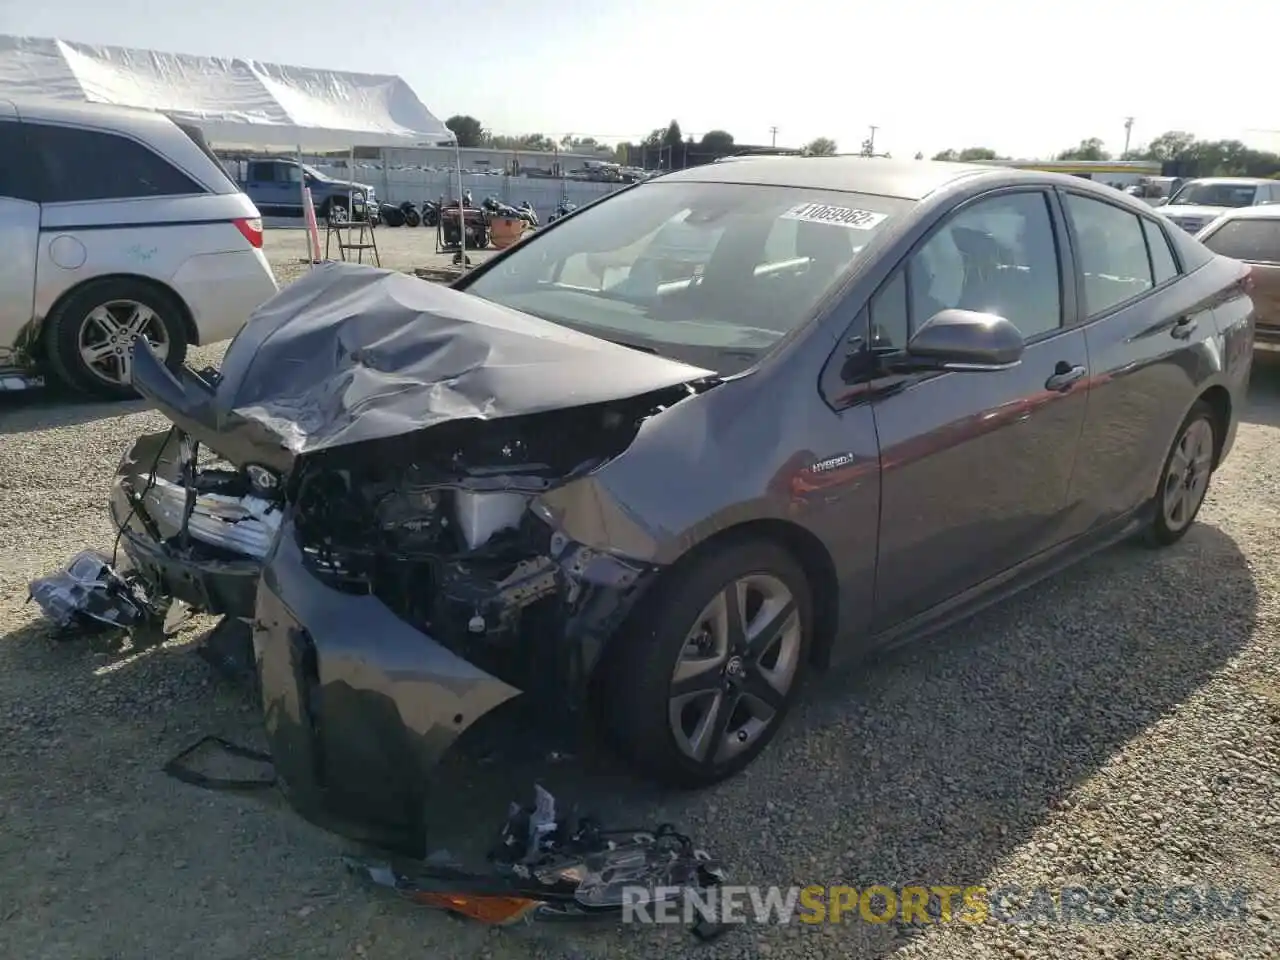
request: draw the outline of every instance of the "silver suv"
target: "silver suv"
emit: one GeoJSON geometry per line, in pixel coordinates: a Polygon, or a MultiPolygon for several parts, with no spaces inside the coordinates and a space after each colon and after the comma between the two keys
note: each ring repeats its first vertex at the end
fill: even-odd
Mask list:
{"type": "Polygon", "coordinates": [[[109,398],[131,396],[132,344],[145,335],[155,352],[176,370],[190,347],[230,338],[243,326],[251,311],[279,290],[263,251],[263,227],[257,208],[228,177],[196,128],[180,125],[159,113],[106,106],[0,100],[0,323],[0,390],[39,385],[48,371],[73,389],[109,398]]]}

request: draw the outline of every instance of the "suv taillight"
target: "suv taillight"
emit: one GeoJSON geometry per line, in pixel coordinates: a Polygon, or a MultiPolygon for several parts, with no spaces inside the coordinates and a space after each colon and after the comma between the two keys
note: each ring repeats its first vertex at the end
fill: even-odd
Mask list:
{"type": "Polygon", "coordinates": [[[261,218],[241,218],[232,222],[253,248],[260,250],[263,246],[263,223],[261,218]]]}

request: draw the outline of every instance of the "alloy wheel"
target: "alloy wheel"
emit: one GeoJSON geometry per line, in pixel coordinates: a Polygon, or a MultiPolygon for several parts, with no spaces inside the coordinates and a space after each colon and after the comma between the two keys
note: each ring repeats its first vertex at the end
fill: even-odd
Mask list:
{"type": "Polygon", "coordinates": [[[1188,425],[1174,449],[1163,486],[1162,507],[1165,523],[1170,531],[1176,532],[1187,526],[1194,518],[1206,493],[1210,477],[1214,447],[1213,429],[1207,419],[1199,418],[1188,425]]]}
{"type": "Polygon", "coordinates": [[[82,322],[78,337],[79,353],[86,369],[98,378],[108,383],[128,386],[131,382],[134,346],[140,337],[145,337],[153,352],[162,362],[167,358],[170,345],[169,333],[163,320],[150,307],[133,300],[112,300],[91,310],[82,322]]]}
{"type": "Polygon", "coordinates": [[[669,725],[680,751],[695,763],[712,766],[722,764],[750,746],[775,723],[795,680],[802,647],[802,627],[796,600],[782,581],[770,575],[754,574],[733,581],[708,602],[687,635],[672,676],[669,697],[669,725]]]}

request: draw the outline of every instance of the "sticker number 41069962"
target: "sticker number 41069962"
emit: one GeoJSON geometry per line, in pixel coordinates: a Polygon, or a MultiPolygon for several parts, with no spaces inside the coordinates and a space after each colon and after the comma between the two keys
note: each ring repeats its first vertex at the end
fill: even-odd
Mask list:
{"type": "Polygon", "coordinates": [[[886,214],[852,208],[810,202],[796,205],[782,214],[780,218],[800,221],[825,224],[861,230],[871,230],[887,218],[886,214]]]}

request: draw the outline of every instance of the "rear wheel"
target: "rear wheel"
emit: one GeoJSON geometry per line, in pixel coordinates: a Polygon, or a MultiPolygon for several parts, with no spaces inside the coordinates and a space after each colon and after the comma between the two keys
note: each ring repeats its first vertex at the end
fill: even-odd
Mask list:
{"type": "Polygon", "coordinates": [[[1171,545],[1183,537],[1194,522],[1203,503],[1212,474],[1214,458],[1218,443],[1216,418],[1211,408],[1203,402],[1197,402],[1182,424],[1167,457],[1155,501],[1155,516],[1145,536],[1152,546],[1171,545]]]}
{"type": "Polygon", "coordinates": [[[70,296],[50,314],[46,334],[47,356],[54,372],[62,382],[73,389],[107,399],[125,399],[137,396],[132,386],[132,363],[135,344],[144,337],[157,357],[172,369],[181,368],[188,345],[182,307],[173,296],[142,282],[124,279],[110,279],[88,283],[70,296]]]}
{"type": "Polygon", "coordinates": [[[420,225],[421,221],[420,214],[415,210],[409,210],[405,212],[405,224],[409,227],[416,227],[420,225]]]}
{"type": "Polygon", "coordinates": [[[807,657],[812,618],[809,586],[800,567],[784,549],[768,541],[739,542],[694,561],[688,569],[669,576],[629,629],[619,635],[606,674],[604,707],[606,718],[620,749],[640,770],[659,782],[687,787],[705,786],[723,780],[747,766],[772,739],[792,704],[807,657]]]}

